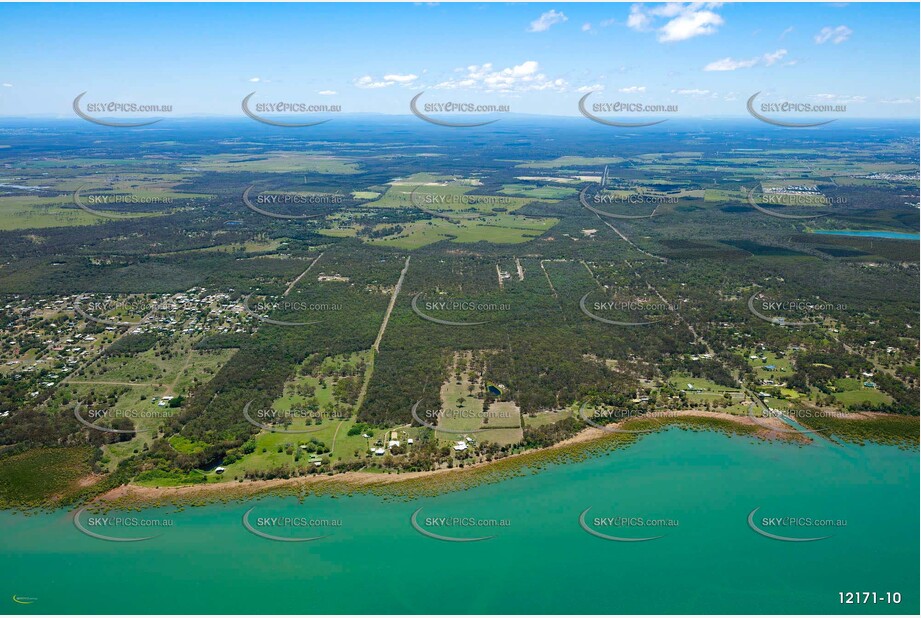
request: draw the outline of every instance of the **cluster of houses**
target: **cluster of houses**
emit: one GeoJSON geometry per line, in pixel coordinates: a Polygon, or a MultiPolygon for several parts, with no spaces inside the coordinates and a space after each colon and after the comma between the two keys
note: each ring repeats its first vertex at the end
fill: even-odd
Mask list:
{"type": "MultiPolygon", "coordinates": [[[[84,366],[120,335],[152,332],[170,335],[203,336],[207,334],[249,332],[257,320],[244,311],[241,303],[225,293],[209,293],[203,288],[193,288],[186,292],[150,300],[145,297],[126,297],[108,296],[85,298],[79,296],[47,297],[13,297],[0,308],[6,325],[0,332],[0,373],[29,383],[28,396],[35,399],[84,366]],[[134,325],[126,326],[118,323],[133,321],[114,309],[131,306],[136,312],[147,308],[149,302],[150,311],[134,325]],[[87,333],[86,328],[94,317],[99,318],[99,332],[87,333]]],[[[158,402],[161,407],[169,406],[169,399],[158,402]]]]}
{"type": "MultiPolygon", "coordinates": [[[[377,456],[382,456],[391,451],[391,449],[401,447],[402,443],[399,437],[399,432],[395,430],[390,432],[390,435],[385,447],[382,440],[378,440],[375,446],[376,448],[372,449],[373,454],[377,456]]],[[[414,438],[407,438],[406,443],[407,447],[414,445],[414,438]]],[[[361,435],[366,438],[371,438],[370,434],[365,433],[361,435]]]]}

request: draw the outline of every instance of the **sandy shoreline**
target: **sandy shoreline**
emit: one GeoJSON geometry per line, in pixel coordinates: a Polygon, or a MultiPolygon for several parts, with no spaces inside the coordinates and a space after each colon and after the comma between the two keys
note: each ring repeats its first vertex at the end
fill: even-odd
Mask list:
{"type": "MultiPolygon", "coordinates": [[[[342,487],[367,488],[379,487],[421,479],[451,478],[502,462],[508,462],[537,453],[560,450],[566,447],[594,442],[612,436],[611,432],[596,427],[588,427],[572,437],[548,447],[514,454],[489,462],[468,463],[462,468],[442,468],[431,471],[380,473],[356,471],[330,475],[311,475],[283,479],[255,480],[240,482],[233,481],[172,487],[147,487],[135,485],[126,485],[115,488],[95,498],[94,505],[104,507],[109,503],[117,502],[140,503],[153,503],[200,499],[219,499],[230,496],[239,497],[264,493],[279,489],[302,487],[309,490],[310,486],[334,483],[342,487]]],[[[781,420],[772,418],[759,418],[757,424],[751,417],[703,410],[677,410],[657,413],[674,419],[687,418],[707,418],[720,419],[744,426],[758,426],[757,436],[764,439],[809,439],[802,435],[771,431],[763,426],[775,426],[779,429],[789,428],[781,420]]],[[[607,427],[618,427],[624,423],[615,423],[607,427]]]]}

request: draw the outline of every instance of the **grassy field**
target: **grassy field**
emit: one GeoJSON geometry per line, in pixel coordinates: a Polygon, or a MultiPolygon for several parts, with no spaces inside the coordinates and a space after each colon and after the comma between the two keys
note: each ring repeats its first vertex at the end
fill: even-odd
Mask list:
{"type": "Polygon", "coordinates": [[[687,376],[675,376],[670,379],[670,383],[676,388],[685,392],[688,400],[691,404],[703,405],[708,403],[712,406],[719,406],[719,411],[734,414],[747,414],[748,406],[741,404],[746,398],[745,393],[740,390],[726,387],[706,379],[687,376]],[[727,392],[731,398],[728,403],[725,398],[727,392]]]}
{"type": "Polygon", "coordinates": [[[142,161],[122,161],[110,159],[91,160],[87,159],[61,159],[63,160],[29,161],[14,169],[31,175],[19,177],[14,184],[40,188],[46,194],[0,195],[0,231],[9,230],[95,225],[109,220],[79,209],[73,202],[72,192],[82,187],[83,203],[95,210],[106,212],[111,206],[91,203],[89,196],[130,196],[143,200],[158,199],[161,203],[143,204],[119,203],[115,210],[121,219],[157,216],[179,206],[182,200],[211,198],[209,194],[177,192],[174,187],[187,180],[186,175],[139,171],[151,163],[142,161]],[[125,165],[117,176],[100,174],[115,164],[125,165]],[[59,192],[49,197],[49,192],[59,192]],[[54,175],[47,170],[55,170],[54,175]]]}
{"type": "Polygon", "coordinates": [[[358,164],[345,158],[305,153],[274,152],[257,155],[211,155],[203,157],[194,165],[194,169],[203,171],[279,173],[302,172],[324,174],[357,174],[359,170],[358,164]]]}
{"type": "Polygon", "coordinates": [[[488,441],[501,444],[512,444],[520,441],[522,437],[520,408],[512,402],[497,401],[492,403],[484,414],[483,377],[474,369],[478,365],[472,352],[455,353],[449,379],[441,386],[440,395],[444,415],[438,419],[437,426],[452,431],[436,431],[435,434],[438,439],[453,443],[461,439],[463,434],[453,433],[460,431],[471,431],[470,437],[478,441],[488,441]],[[460,379],[456,376],[459,370],[460,379]]]}
{"type": "Polygon", "coordinates": [[[337,383],[342,379],[356,380],[359,385],[363,375],[359,369],[361,363],[367,363],[371,352],[365,351],[325,358],[314,372],[305,374],[313,359],[307,359],[293,378],[285,384],[283,395],[273,403],[272,409],[282,414],[289,413],[291,422],[283,429],[302,433],[284,433],[265,430],[255,436],[255,450],[227,466],[223,475],[209,474],[211,481],[241,479],[248,473],[271,470],[284,466],[306,470],[314,466],[313,462],[325,459],[331,462],[346,461],[363,458],[370,445],[378,439],[383,439],[385,432],[379,429],[369,440],[360,434],[349,436],[348,432],[355,424],[353,404],[337,392],[337,383]],[[315,453],[315,447],[322,447],[323,452],[315,453]]]}
{"type": "Polygon", "coordinates": [[[527,168],[544,169],[597,167],[612,164],[616,164],[624,161],[624,159],[617,157],[594,157],[572,156],[563,156],[547,161],[529,162],[517,165],[518,168],[527,168]]]}
{"type": "Polygon", "coordinates": [[[106,221],[72,205],[69,198],[26,196],[1,196],[0,201],[0,231],[94,225],[106,221]]]}
{"type": "Polygon", "coordinates": [[[844,406],[859,405],[869,402],[872,405],[887,403],[892,403],[892,397],[878,390],[869,388],[862,388],[858,390],[850,390],[834,393],[834,398],[844,406]]]}
{"type": "MultiPolygon", "coordinates": [[[[488,242],[496,244],[517,244],[529,241],[542,235],[558,223],[558,219],[525,217],[506,214],[501,214],[480,219],[457,221],[442,219],[419,220],[403,225],[403,230],[395,235],[374,239],[364,238],[363,240],[371,244],[402,249],[417,249],[441,241],[460,243],[488,242]]],[[[320,230],[322,234],[335,237],[354,237],[357,233],[357,226],[348,225],[320,230]]]]}
{"type": "Polygon", "coordinates": [[[39,506],[65,500],[79,493],[84,487],[80,480],[88,478],[92,471],[89,463],[92,452],[91,447],[35,448],[23,453],[0,459],[0,507],[9,504],[39,506]]]}
{"type": "Polygon", "coordinates": [[[561,199],[577,195],[578,191],[576,189],[568,187],[544,186],[539,186],[532,184],[508,184],[503,186],[499,193],[507,195],[512,195],[544,200],[554,200],[561,199]]]}
{"type": "Polygon", "coordinates": [[[478,186],[477,182],[467,179],[458,179],[421,173],[391,183],[387,191],[378,199],[365,204],[364,208],[415,208],[411,196],[417,204],[428,210],[450,214],[464,213],[479,214],[487,214],[495,212],[513,212],[534,201],[534,196],[519,197],[470,194],[478,186]]]}

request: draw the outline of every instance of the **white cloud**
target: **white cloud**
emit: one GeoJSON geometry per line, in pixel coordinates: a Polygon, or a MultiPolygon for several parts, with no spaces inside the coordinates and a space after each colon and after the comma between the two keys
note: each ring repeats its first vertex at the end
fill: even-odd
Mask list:
{"type": "Polygon", "coordinates": [[[786,36],[794,31],[794,26],[790,26],[784,30],[779,37],[782,41],[786,36]]]}
{"type": "Polygon", "coordinates": [[[13,88],[13,84],[9,83],[3,83],[2,86],[8,88],[13,88]]]}
{"type": "Polygon", "coordinates": [[[631,10],[627,20],[627,26],[632,29],[639,31],[644,31],[648,30],[652,21],[652,18],[643,12],[643,5],[639,4],[635,4],[631,6],[631,10]]]}
{"type": "Polygon", "coordinates": [[[329,96],[338,95],[337,91],[331,90],[323,90],[318,92],[319,95],[325,96],[329,96]]]}
{"type": "Polygon", "coordinates": [[[686,40],[701,35],[708,35],[716,32],[716,27],[721,25],[725,22],[718,14],[708,11],[700,11],[682,15],[670,21],[661,28],[657,37],[660,42],[670,42],[686,40]]]}
{"type": "Polygon", "coordinates": [[[626,25],[633,30],[644,32],[657,29],[657,41],[665,43],[686,40],[697,36],[714,34],[719,26],[724,24],[723,18],[713,10],[720,7],[722,3],[712,2],[695,2],[691,3],[670,2],[648,8],[645,4],[632,4],[626,25]],[[664,19],[668,21],[655,29],[656,23],[664,19]]]}
{"type": "Polygon", "coordinates": [[[361,77],[354,81],[354,85],[360,88],[367,89],[376,89],[389,87],[395,85],[412,85],[419,77],[414,74],[385,74],[382,79],[378,80],[369,75],[361,77]]]}
{"type": "Polygon", "coordinates": [[[841,104],[860,103],[865,103],[868,97],[861,95],[843,95],[827,93],[821,93],[810,96],[811,100],[819,101],[825,103],[841,104]]]}
{"type": "Polygon", "coordinates": [[[384,76],[385,81],[395,82],[399,84],[406,84],[411,83],[417,80],[418,76],[414,74],[389,74],[384,76]]]}
{"type": "Polygon", "coordinates": [[[704,96],[710,94],[711,92],[710,90],[700,89],[672,89],[671,93],[680,95],[691,96],[704,96]]]}
{"type": "Polygon", "coordinates": [[[383,88],[394,84],[381,81],[375,81],[370,75],[366,75],[354,81],[355,86],[366,89],[383,88]]]}
{"type": "Polygon", "coordinates": [[[779,49],[772,53],[767,53],[762,56],[761,60],[765,66],[770,66],[774,64],[778,61],[782,59],[787,53],[787,49],[779,49]]]}
{"type": "Polygon", "coordinates": [[[551,26],[568,21],[568,18],[562,12],[558,12],[554,10],[551,10],[544,13],[537,19],[532,21],[528,29],[529,32],[543,32],[549,30],[551,26]]]}
{"type": "Polygon", "coordinates": [[[618,91],[622,93],[642,93],[646,91],[646,86],[630,86],[628,87],[620,88],[618,91]]]}
{"type": "Polygon", "coordinates": [[[743,68],[750,68],[756,65],[758,61],[758,58],[747,60],[737,60],[730,57],[727,57],[710,63],[704,67],[703,71],[732,71],[743,68]]]}
{"type": "Polygon", "coordinates": [[[265,81],[258,77],[253,77],[248,80],[248,81],[252,83],[258,83],[263,81],[265,81]]]}
{"type": "Polygon", "coordinates": [[[833,44],[839,44],[848,40],[853,32],[851,29],[846,26],[842,25],[833,28],[828,26],[822,28],[820,32],[813,37],[816,44],[823,44],[831,40],[833,44]]]}
{"type": "Polygon", "coordinates": [[[788,50],[784,49],[779,49],[774,52],[765,54],[759,57],[748,59],[735,59],[728,57],[714,61],[704,67],[703,71],[732,71],[745,68],[751,68],[757,65],[771,66],[786,56],[788,50]]]}
{"type": "Polygon", "coordinates": [[[581,30],[584,32],[590,31],[592,28],[592,24],[587,22],[582,25],[581,30]]]}
{"type": "Polygon", "coordinates": [[[879,102],[883,104],[894,104],[898,105],[907,104],[915,104],[919,101],[917,97],[914,99],[907,98],[887,99],[881,99],[879,102]]]}
{"type": "Polygon", "coordinates": [[[435,89],[456,89],[461,88],[486,92],[507,93],[548,90],[562,92],[570,89],[567,81],[561,78],[553,79],[549,78],[539,70],[539,65],[537,61],[530,60],[517,65],[502,69],[495,69],[491,63],[480,65],[470,65],[463,69],[457,69],[463,75],[456,79],[450,79],[435,85],[435,89]]]}
{"type": "Polygon", "coordinates": [[[591,92],[600,92],[604,90],[604,86],[600,84],[596,84],[588,86],[582,86],[577,88],[576,92],[584,94],[591,92]]]}

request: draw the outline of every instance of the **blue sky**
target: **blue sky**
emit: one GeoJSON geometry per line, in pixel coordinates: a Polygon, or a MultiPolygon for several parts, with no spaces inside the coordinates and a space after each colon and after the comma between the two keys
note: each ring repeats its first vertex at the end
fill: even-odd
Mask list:
{"type": "Polygon", "coordinates": [[[848,105],[848,117],[917,117],[919,108],[919,4],[722,4],[718,3],[528,4],[355,4],[0,4],[0,116],[56,115],[72,118],[71,103],[76,95],[87,90],[87,99],[173,105],[174,115],[240,115],[241,97],[256,90],[258,100],[341,105],[344,112],[407,114],[409,99],[423,89],[428,100],[507,104],[514,113],[578,115],[576,103],[585,92],[594,91],[593,100],[678,105],[682,116],[744,115],[746,98],[760,90],[766,99],[848,105]]]}

